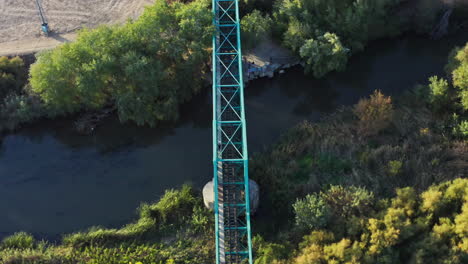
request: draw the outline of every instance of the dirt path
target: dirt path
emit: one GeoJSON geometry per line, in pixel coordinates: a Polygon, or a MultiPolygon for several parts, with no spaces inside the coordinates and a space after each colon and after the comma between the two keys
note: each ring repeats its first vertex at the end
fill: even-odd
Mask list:
{"type": "Polygon", "coordinates": [[[57,34],[51,34],[51,36],[47,38],[46,37],[42,37],[34,39],[13,41],[0,43],[0,56],[4,56],[9,55],[11,56],[16,55],[21,55],[35,53],[42,50],[52,49],[58,45],[63,43],[72,41],[76,39],[77,33],[70,33],[61,35],[57,34]]]}

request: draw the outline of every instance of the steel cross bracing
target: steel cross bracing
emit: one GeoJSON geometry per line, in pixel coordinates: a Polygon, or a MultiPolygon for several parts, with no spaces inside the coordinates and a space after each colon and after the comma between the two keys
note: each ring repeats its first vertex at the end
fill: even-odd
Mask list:
{"type": "Polygon", "coordinates": [[[216,264],[245,263],[253,264],[252,256],[249,195],[247,143],[245,122],[241,48],[238,5],[237,0],[213,0],[214,25],[216,30],[213,39],[213,151],[215,206],[216,264]]]}

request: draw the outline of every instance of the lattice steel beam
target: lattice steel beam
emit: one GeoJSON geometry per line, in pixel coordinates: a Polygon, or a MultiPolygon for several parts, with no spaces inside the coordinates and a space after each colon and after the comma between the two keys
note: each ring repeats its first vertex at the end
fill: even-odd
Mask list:
{"type": "Polygon", "coordinates": [[[214,18],[213,23],[216,29],[213,39],[213,158],[215,202],[216,264],[246,263],[253,264],[251,238],[249,193],[248,168],[248,160],[245,116],[244,105],[242,60],[238,5],[237,0],[213,0],[213,10],[214,18]]]}

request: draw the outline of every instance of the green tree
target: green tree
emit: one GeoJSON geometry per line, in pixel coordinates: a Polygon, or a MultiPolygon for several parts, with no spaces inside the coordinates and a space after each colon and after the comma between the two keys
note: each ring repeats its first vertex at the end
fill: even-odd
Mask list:
{"type": "Polygon", "coordinates": [[[296,219],[296,224],[299,228],[303,230],[318,229],[326,226],[328,220],[329,214],[329,209],[324,199],[318,194],[309,194],[303,199],[299,199],[293,204],[293,208],[295,213],[296,219]]]}
{"type": "Polygon", "coordinates": [[[243,17],[241,21],[242,37],[242,44],[243,48],[249,49],[253,47],[260,42],[268,38],[271,34],[272,20],[268,14],[263,16],[259,10],[255,10],[243,17]]]}
{"type": "Polygon", "coordinates": [[[362,50],[369,40],[398,33],[399,21],[391,13],[401,0],[388,0],[376,1],[366,0],[362,1],[348,0],[279,0],[276,5],[276,10],[274,14],[276,28],[283,31],[282,38],[285,45],[299,54],[306,60],[309,70],[313,70],[317,77],[323,76],[328,71],[341,69],[346,66],[347,57],[352,53],[362,50]]]}
{"type": "Polygon", "coordinates": [[[140,125],[144,124],[155,125],[157,121],[178,119],[178,106],[202,88],[202,77],[207,70],[206,64],[212,32],[211,15],[206,1],[199,0],[188,4],[177,2],[170,4],[160,0],[152,6],[148,7],[139,19],[122,26],[102,26],[93,30],[85,30],[80,33],[76,42],[65,44],[52,51],[41,53],[32,68],[30,81],[33,91],[39,95],[49,107],[65,113],[75,112],[84,109],[98,109],[108,104],[115,104],[121,121],[131,120],[140,125]]]}
{"type": "Polygon", "coordinates": [[[343,71],[346,65],[348,57],[348,49],[344,47],[336,34],[327,33],[322,36],[320,36],[316,39],[307,39],[299,51],[300,55],[306,62],[306,72],[313,72],[314,76],[318,78],[323,76],[330,71],[343,71]]]}
{"type": "Polygon", "coordinates": [[[458,179],[432,186],[426,191],[419,195],[413,188],[409,187],[396,190],[396,197],[389,200],[384,199],[377,202],[367,195],[370,204],[379,204],[379,211],[372,215],[361,215],[361,220],[366,224],[360,225],[359,236],[351,236],[342,238],[334,232],[327,230],[317,230],[304,237],[298,254],[291,263],[298,264],[327,263],[361,263],[365,264],[378,263],[429,263],[462,264],[468,260],[468,179],[458,179]]]}
{"type": "Polygon", "coordinates": [[[461,104],[464,110],[468,110],[468,44],[457,53],[455,59],[459,61],[459,66],[453,70],[452,74],[453,82],[454,86],[458,89],[458,94],[460,98],[461,104]]]}
{"type": "Polygon", "coordinates": [[[26,71],[23,60],[19,57],[15,57],[10,59],[8,57],[2,56],[0,59],[0,101],[4,98],[9,94],[11,94],[20,92],[21,88],[25,85],[27,76],[26,71]]]}
{"type": "Polygon", "coordinates": [[[449,91],[449,85],[446,79],[440,78],[440,80],[437,76],[433,76],[429,78],[430,85],[429,83],[429,100],[432,106],[438,111],[440,111],[445,108],[448,104],[450,100],[449,91]]]}

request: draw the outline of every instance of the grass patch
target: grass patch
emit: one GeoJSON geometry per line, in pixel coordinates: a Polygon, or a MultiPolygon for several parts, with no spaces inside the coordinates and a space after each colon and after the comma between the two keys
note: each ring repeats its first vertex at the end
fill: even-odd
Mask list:
{"type": "Polygon", "coordinates": [[[117,229],[109,229],[102,227],[93,227],[86,231],[64,235],[61,244],[49,244],[42,241],[37,243],[31,235],[24,233],[18,233],[4,239],[0,245],[0,263],[17,264],[57,263],[124,264],[141,262],[158,264],[177,263],[197,264],[202,263],[211,263],[214,258],[213,223],[212,213],[204,208],[200,193],[195,192],[192,187],[185,185],[180,189],[167,191],[158,202],[150,204],[142,204],[138,209],[138,219],[134,222],[117,229]]]}

